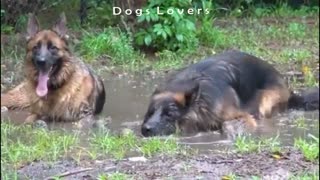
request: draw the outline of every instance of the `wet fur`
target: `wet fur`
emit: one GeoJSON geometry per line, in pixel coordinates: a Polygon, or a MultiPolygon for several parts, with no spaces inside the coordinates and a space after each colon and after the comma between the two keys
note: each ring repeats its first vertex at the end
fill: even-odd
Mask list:
{"type": "Polygon", "coordinates": [[[78,121],[82,119],[91,120],[95,114],[101,113],[105,100],[105,92],[103,83],[101,79],[91,71],[89,67],[71,53],[67,45],[67,40],[56,31],[54,30],[45,30],[39,31],[31,37],[29,37],[26,49],[27,54],[26,55],[24,67],[25,79],[21,84],[1,96],[1,106],[5,106],[10,109],[28,109],[32,114],[25,120],[31,122],[39,118],[46,117],[50,120],[59,121],[78,121]],[[52,42],[58,49],[57,53],[60,57],[58,65],[50,77],[48,87],[49,91],[46,97],[41,98],[36,95],[36,87],[38,75],[38,71],[32,61],[32,49],[40,41],[43,43],[52,42]]]}
{"type": "MultiPolygon", "coordinates": [[[[272,116],[274,113],[283,111],[287,108],[289,100],[299,103],[296,99],[302,98],[300,96],[291,94],[282,76],[271,65],[260,59],[251,55],[237,51],[228,51],[206,59],[181,70],[171,75],[169,79],[153,93],[142,127],[147,124],[154,111],[159,107],[165,108],[166,104],[161,105],[156,105],[166,101],[171,101],[181,105],[184,107],[175,110],[182,114],[179,118],[175,119],[177,128],[184,133],[190,133],[204,131],[221,130],[223,123],[227,121],[238,120],[244,121],[246,126],[253,129],[256,127],[256,120],[272,116]]],[[[149,136],[144,129],[142,128],[143,135],[149,136]]],[[[167,131],[162,127],[158,127],[163,129],[157,131],[167,131]]],[[[292,105],[291,108],[299,106],[292,105]]]]}

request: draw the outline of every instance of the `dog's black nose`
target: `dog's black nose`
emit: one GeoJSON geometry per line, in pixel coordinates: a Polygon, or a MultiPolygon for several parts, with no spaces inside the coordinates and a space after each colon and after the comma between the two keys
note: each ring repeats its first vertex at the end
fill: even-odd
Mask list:
{"type": "Polygon", "coordinates": [[[38,58],[36,60],[36,64],[39,66],[44,66],[46,63],[46,59],[43,57],[38,58]]]}
{"type": "Polygon", "coordinates": [[[146,124],[142,125],[142,127],[141,132],[143,136],[147,137],[152,136],[153,132],[152,134],[152,127],[147,124],[146,124]]]}

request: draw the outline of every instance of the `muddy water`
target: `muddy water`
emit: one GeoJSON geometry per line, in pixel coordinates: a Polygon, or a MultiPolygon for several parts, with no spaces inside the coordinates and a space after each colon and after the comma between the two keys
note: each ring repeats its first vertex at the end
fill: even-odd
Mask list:
{"type": "MultiPolygon", "coordinates": [[[[157,78],[151,75],[120,75],[107,75],[105,80],[106,94],[106,102],[103,113],[98,118],[112,119],[108,125],[108,127],[114,132],[120,132],[122,129],[127,128],[132,129],[136,134],[140,135],[140,125],[149,102],[150,95],[158,85],[164,78],[157,78]]],[[[262,137],[274,137],[278,135],[283,145],[292,145],[294,138],[301,137],[305,137],[311,134],[317,137],[319,136],[319,111],[310,112],[296,111],[291,111],[275,116],[274,118],[265,120],[258,122],[258,127],[254,135],[262,137]]],[[[200,133],[196,135],[179,137],[179,143],[189,145],[205,152],[212,151],[222,151],[232,145],[227,139],[216,132],[212,132],[208,133],[200,133]]],[[[49,128],[52,129],[62,128],[70,131],[74,127],[69,123],[55,123],[53,124],[49,124],[49,128]]],[[[10,119],[16,122],[20,122],[26,117],[27,113],[10,112],[10,119]]]]}

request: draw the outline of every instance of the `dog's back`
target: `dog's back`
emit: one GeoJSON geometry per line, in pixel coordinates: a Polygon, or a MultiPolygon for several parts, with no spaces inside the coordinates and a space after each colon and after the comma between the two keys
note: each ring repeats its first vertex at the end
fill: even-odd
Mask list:
{"type": "Polygon", "coordinates": [[[206,80],[220,87],[223,92],[227,84],[234,88],[238,94],[242,103],[247,103],[250,98],[254,95],[256,89],[262,89],[272,84],[272,85],[277,84],[286,88],[286,85],[284,80],[278,71],[275,70],[271,65],[256,57],[240,51],[232,50],[233,51],[228,51],[205,59],[184,69],[177,73],[168,80],[165,85],[168,90],[175,90],[177,84],[185,84],[196,83],[200,80],[206,80]]]}

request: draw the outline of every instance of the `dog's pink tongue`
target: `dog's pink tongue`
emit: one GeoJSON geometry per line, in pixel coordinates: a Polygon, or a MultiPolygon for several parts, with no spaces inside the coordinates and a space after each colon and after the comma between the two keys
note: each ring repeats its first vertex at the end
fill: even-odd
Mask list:
{"type": "Polygon", "coordinates": [[[38,83],[36,88],[36,92],[38,96],[42,97],[47,95],[48,91],[47,83],[49,79],[48,73],[46,72],[41,72],[40,70],[38,78],[38,83]]]}

